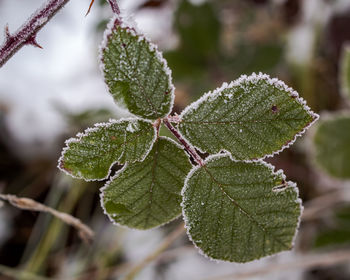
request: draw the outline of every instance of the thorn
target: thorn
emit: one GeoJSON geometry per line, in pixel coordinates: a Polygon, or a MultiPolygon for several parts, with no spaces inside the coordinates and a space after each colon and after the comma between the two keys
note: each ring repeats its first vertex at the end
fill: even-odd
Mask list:
{"type": "Polygon", "coordinates": [[[9,26],[7,23],[5,27],[5,32],[6,38],[9,38],[10,37],[9,26]]]}
{"type": "Polygon", "coordinates": [[[85,15],[85,17],[89,14],[92,6],[95,0],[91,0],[88,10],[85,15]]]}
{"type": "Polygon", "coordinates": [[[10,31],[9,33],[9,28],[8,24],[6,24],[5,29],[5,36],[7,41],[11,38],[10,31]]]}
{"type": "Polygon", "coordinates": [[[33,35],[27,40],[26,44],[28,44],[32,45],[41,49],[43,49],[43,47],[37,43],[36,39],[36,35],[35,34],[33,35]]]}

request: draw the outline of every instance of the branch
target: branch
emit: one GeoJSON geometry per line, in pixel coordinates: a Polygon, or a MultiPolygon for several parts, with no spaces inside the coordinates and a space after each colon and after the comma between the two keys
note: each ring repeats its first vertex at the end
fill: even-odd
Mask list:
{"type": "Polygon", "coordinates": [[[28,198],[20,198],[14,195],[0,194],[0,199],[7,201],[14,206],[21,209],[26,210],[49,213],[56,217],[65,223],[72,226],[77,229],[81,238],[82,239],[87,242],[92,240],[94,236],[94,232],[90,228],[84,224],[78,219],[66,213],[60,212],[56,210],[28,198]]]}
{"type": "MultiPolygon", "coordinates": [[[[36,41],[36,37],[39,30],[70,0],[48,0],[46,4],[35,12],[12,36],[9,30],[8,25],[6,25],[5,30],[5,40],[2,46],[0,46],[0,68],[21,48],[25,45],[32,45],[37,47],[42,48],[36,41]]],[[[107,0],[111,6],[114,13],[119,14],[120,12],[118,5],[116,0],[107,0]]]]}
{"type": "Polygon", "coordinates": [[[120,14],[120,10],[118,5],[116,1],[117,0],[106,0],[108,1],[110,5],[112,10],[114,13],[119,15],[120,14]]]}
{"type": "Polygon", "coordinates": [[[168,118],[164,118],[163,121],[163,122],[174,136],[182,143],[185,149],[193,158],[200,166],[204,166],[204,164],[203,160],[200,156],[190,144],[186,141],[175,127],[169,122],[168,118]]]}

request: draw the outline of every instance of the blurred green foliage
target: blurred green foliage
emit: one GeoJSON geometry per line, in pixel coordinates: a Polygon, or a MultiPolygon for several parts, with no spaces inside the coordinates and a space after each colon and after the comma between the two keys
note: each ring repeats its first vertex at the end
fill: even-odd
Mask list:
{"type": "Polygon", "coordinates": [[[335,211],[332,222],[333,225],[326,227],[317,234],[314,244],[314,248],[318,248],[330,246],[338,246],[346,244],[350,244],[350,205],[345,207],[339,209],[339,210],[335,211]]]}
{"type": "MultiPolygon", "coordinates": [[[[242,74],[249,74],[253,72],[265,72],[273,74],[284,53],[284,46],[282,38],[274,36],[275,32],[270,33],[263,30],[263,35],[269,38],[260,38],[259,29],[255,35],[252,30],[260,24],[258,14],[253,12],[253,4],[236,2],[232,7],[245,11],[238,16],[237,22],[227,22],[222,13],[225,6],[223,1],[211,1],[196,5],[192,4],[187,0],[181,0],[175,13],[174,28],[179,38],[179,45],[176,49],[165,52],[164,56],[173,72],[174,79],[176,84],[181,84],[187,87],[194,99],[209,89],[218,86],[218,82],[233,80],[242,74]],[[252,34],[247,36],[247,32],[252,34]]],[[[237,15],[227,14],[229,19],[237,15]]],[[[230,9],[227,13],[233,13],[230,9]]]]}

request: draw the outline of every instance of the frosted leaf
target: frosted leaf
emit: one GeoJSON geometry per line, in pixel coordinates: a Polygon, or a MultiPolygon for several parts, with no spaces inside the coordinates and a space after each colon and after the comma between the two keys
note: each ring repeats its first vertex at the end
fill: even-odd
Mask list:
{"type": "Polygon", "coordinates": [[[87,129],[83,134],[79,133],[76,138],[72,138],[66,141],[66,146],[59,161],[58,167],[65,172],[74,177],[89,180],[104,179],[109,175],[110,169],[114,163],[118,163],[122,164],[129,162],[141,161],[149,152],[156,137],[156,131],[151,122],[135,119],[127,119],[118,121],[111,120],[109,123],[98,124],[93,128],[87,129]]]}
{"type": "Polygon", "coordinates": [[[203,152],[214,154],[224,150],[232,154],[233,158],[241,160],[262,158],[282,150],[292,144],[297,136],[301,135],[318,117],[305,104],[296,92],[277,79],[272,79],[267,75],[261,74],[248,76],[244,76],[233,82],[206,94],[201,98],[186,108],[181,115],[181,121],[178,126],[182,134],[195,146],[203,152]]]}
{"type": "Polygon", "coordinates": [[[298,198],[298,191],[294,183],[284,181],[285,177],[281,171],[274,172],[272,166],[261,161],[253,162],[234,161],[227,155],[209,157],[204,167],[195,167],[187,177],[183,191],[183,213],[187,230],[190,238],[197,247],[207,256],[214,259],[236,262],[247,262],[280,252],[292,248],[301,213],[301,202],[298,198]]]}
{"type": "Polygon", "coordinates": [[[147,229],[155,227],[170,221],[181,214],[181,190],[184,184],[185,177],[191,169],[191,165],[188,157],[184,150],[171,140],[161,136],[154,145],[151,151],[143,162],[128,164],[110,180],[102,190],[101,199],[101,203],[110,219],[115,223],[138,229],[147,229]]]}
{"type": "Polygon", "coordinates": [[[322,121],[318,125],[314,136],[315,152],[315,159],[319,166],[329,174],[335,177],[346,179],[350,179],[350,115],[337,115],[333,117],[322,121]]]}
{"type": "Polygon", "coordinates": [[[348,45],[344,47],[343,52],[340,63],[341,68],[340,75],[340,81],[343,95],[350,99],[350,45],[348,45]]]}
{"type": "Polygon", "coordinates": [[[132,113],[138,116],[148,119],[155,119],[167,116],[171,111],[173,105],[174,95],[174,87],[171,80],[171,72],[167,66],[167,62],[163,59],[162,54],[158,51],[156,46],[151,43],[144,37],[136,32],[134,28],[126,25],[118,18],[114,18],[105,33],[105,38],[100,50],[103,73],[110,92],[118,105],[124,106],[132,113]]]}

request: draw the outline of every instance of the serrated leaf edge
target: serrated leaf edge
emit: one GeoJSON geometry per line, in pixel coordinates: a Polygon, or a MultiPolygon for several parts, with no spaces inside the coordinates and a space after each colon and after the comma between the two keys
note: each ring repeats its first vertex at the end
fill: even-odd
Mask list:
{"type": "MultiPolygon", "coordinates": [[[[297,138],[301,136],[319,119],[319,115],[313,112],[302,97],[299,97],[299,95],[296,91],[289,87],[282,81],[276,78],[270,78],[270,76],[266,74],[261,73],[257,74],[253,72],[250,76],[242,75],[237,79],[229,83],[224,82],[221,87],[217,88],[213,91],[210,91],[206,93],[200,98],[189,105],[182,111],[179,117],[180,119],[180,124],[184,115],[192,110],[195,110],[202,103],[208,100],[212,101],[219,97],[223,90],[233,87],[239,86],[245,82],[256,82],[260,80],[265,80],[272,85],[276,87],[289,93],[290,96],[303,106],[304,109],[312,116],[313,120],[309,123],[289,141],[285,144],[278,150],[269,154],[267,154],[262,157],[253,160],[263,160],[270,157],[277,155],[285,149],[293,145],[297,138]]],[[[190,143],[197,149],[202,153],[207,153],[198,147],[190,141],[179,131],[178,131],[182,137],[190,143]]],[[[230,152],[223,148],[220,152],[231,154],[230,152]]]]}
{"type": "MultiPolygon", "coordinates": [[[[126,164],[111,177],[109,179],[104,186],[99,189],[100,191],[100,203],[103,210],[103,213],[108,216],[108,218],[114,225],[133,230],[138,231],[142,231],[154,229],[158,228],[167,224],[175,220],[181,216],[182,215],[182,211],[181,210],[180,214],[171,219],[170,220],[150,229],[141,229],[129,227],[125,225],[116,222],[111,215],[107,212],[103,202],[105,189],[109,187],[110,183],[119,176],[119,174],[123,172],[127,166],[129,164],[126,164]]],[[[172,139],[166,136],[160,136],[156,139],[165,139],[171,142],[177,146],[179,148],[184,151],[190,164],[192,165],[191,161],[189,156],[185,150],[182,146],[172,139]]],[[[181,195],[182,197],[182,192],[181,195]]]]}
{"type": "MultiPolygon", "coordinates": [[[[297,199],[294,201],[299,204],[300,210],[300,214],[298,218],[294,235],[291,242],[292,249],[294,246],[298,231],[300,226],[302,214],[304,209],[302,202],[299,196],[299,190],[295,182],[290,181],[286,181],[286,176],[281,169],[276,171],[274,166],[260,159],[256,160],[237,160],[231,157],[231,154],[228,153],[224,154],[219,154],[211,155],[206,158],[204,166],[210,162],[220,158],[229,157],[232,161],[236,162],[255,163],[261,164],[267,167],[271,170],[272,175],[281,176],[284,181],[285,179],[287,187],[280,190],[277,192],[283,191],[288,188],[293,188],[297,195],[297,199]]],[[[193,244],[200,254],[212,261],[219,263],[233,263],[230,261],[218,259],[215,259],[209,256],[199,247],[194,242],[190,233],[190,226],[188,226],[188,218],[184,212],[184,202],[186,201],[185,192],[188,187],[188,182],[195,172],[202,167],[198,165],[193,167],[187,176],[185,180],[184,186],[181,193],[183,199],[181,203],[182,213],[183,218],[187,235],[189,239],[193,244]]],[[[250,263],[258,260],[270,258],[274,256],[286,253],[286,250],[277,253],[259,258],[252,261],[250,263]]],[[[274,191],[272,187],[271,191],[274,191]]]]}
{"type": "Polygon", "coordinates": [[[104,178],[96,179],[89,179],[81,177],[74,175],[67,170],[63,166],[65,153],[69,150],[69,143],[79,143],[83,137],[89,136],[89,134],[96,131],[102,127],[107,128],[114,124],[121,123],[125,121],[143,121],[148,123],[152,125],[154,132],[154,136],[152,140],[149,148],[146,152],[144,156],[138,161],[143,161],[152,149],[153,145],[157,139],[157,130],[153,125],[151,121],[145,119],[139,118],[121,118],[117,120],[110,118],[108,122],[100,123],[95,123],[93,127],[88,127],[90,128],[85,129],[83,133],[80,132],[76,134],[76,137],[71,137],[65,141],[65,146],[62,150],[60,158],[58,159],[58,163],[57,167],[66,174],[76,179],[82,179],[88,182],[91,181],[102,181],[106,179],[110,176],[111,170],[112,167],[119,162],[119,159],[123,156],[123,152],[109,167],[108,174],[104,178]]]}
{"type": "MultiPolygon", "coordinates": [[[[154,52],[156,56],[161,63],[163,67],[164,72],[168,77],[168,82],[170,86],[170,93],[171,97],[170,104],[170,108],[168,112],[162,117],[168,116],[172,111],[174,105],[175,95],[175,87],[172,81],[172,72],[163,56],[162,52],[158,50],[158,46],[152,43],[150,39],[139,31],[137,25],[130,16],[128,17],[121,14],[119,15],[115,14],[110,20],[104,33],[102,42],[99,47],[99,54],[98,58],[99,62],[99,67],[105,82],[106,89],[110,94],[110,90],[106,82],[104,74],[105,65],[103,61],[103,52],[107,47],[109,37],[113,32],[115,30],[115,26],[118,25],[125,30],[134,37],[138,37],[138,40],[147,42],[150,52],[154,52]]],[[[119,105],[115,102],[118,107],[119,105]]],[[[128,112],[130,111],[126,108],[128,112]]]]}

